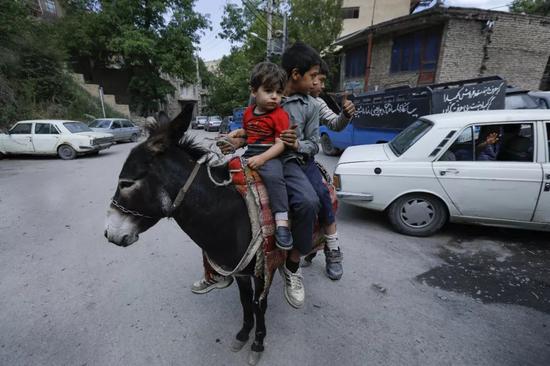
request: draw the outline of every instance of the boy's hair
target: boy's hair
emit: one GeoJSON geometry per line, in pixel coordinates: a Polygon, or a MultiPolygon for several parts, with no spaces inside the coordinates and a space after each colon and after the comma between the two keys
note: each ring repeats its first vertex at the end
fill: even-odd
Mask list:
{"type": "Polygon", "coordinates": [[[249,84],[253,91],[256,91],[262,86],[267,89],[276,90],[284,90],[286,85],[287,77],[285,71],[281,69],[278,65],[270,62],[261,62],[256,65],[252,71],[249,84]]]}
{"type": "Polygon", "coordinates": [[[327,63],[323,60],[321,59],[320,68],[320,70],[319,74],[322,75],[328,76],[329,74],[329,67],[327,63]]]}
{"type": "Polygon", "coordinates": [[[285,51],[282,56],[282,67],[290,78],[293,69],[297,69],[300,75],[304,75],[308,70],[317,65],[321,65],[321,59],[317,51],[305,43],[298,41],[286,50],[285,51]]]}

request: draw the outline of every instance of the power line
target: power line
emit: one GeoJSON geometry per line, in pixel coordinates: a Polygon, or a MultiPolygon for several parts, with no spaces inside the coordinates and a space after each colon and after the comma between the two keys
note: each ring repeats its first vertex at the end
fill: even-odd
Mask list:
{"type": "Polygon", "coordinates": [[[255,9],[253,5],[249,3],[250,2],[246,0],[242,0],[242,2],[245,6],[257,20],[261,22],[265,27],[269,27],[268,26],[266,19],[265,21],[262,15],[255,9]]]}

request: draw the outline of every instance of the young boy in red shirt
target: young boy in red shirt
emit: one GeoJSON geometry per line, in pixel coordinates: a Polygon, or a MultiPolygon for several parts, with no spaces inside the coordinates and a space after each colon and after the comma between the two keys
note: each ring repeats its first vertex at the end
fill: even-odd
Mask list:
{"type": "Polygon", "coordinates": [[[243,156],[247,159],[247,163],[250,168],[258,170],[267,189],[270,201],[270,206],[275,218],[276,226],[275,237],[277,246],[285,251],[293,248],[293,242],[288,223],[288,212],[289,208],[287,191],[283,171],[283,162],[278,157],[285,151],[285,145],[279,138],[282,131],[289,129],[289,116],[280,106],[286,82],[286,73],[275,64],[268,62],[262,62],[254,67],[250,80],[250,86],[256,103],[246,109],[243,116],[243,128],[246,135],[247,149],[243,156]]]}

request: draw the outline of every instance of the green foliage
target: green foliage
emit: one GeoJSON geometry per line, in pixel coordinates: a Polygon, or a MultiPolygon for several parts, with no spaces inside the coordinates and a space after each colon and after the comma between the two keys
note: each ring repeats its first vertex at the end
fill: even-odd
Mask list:
{"type": "MultiPolygon", "coordinates": [[[[233,108],[244,106],[248,102],[249,94],[248,82],[249,74],[255,64],[265,59],[266,42],[250,34],[254,33],[265,40],[267,29],[265,22],[265,13],[258,8],[263,2],[259,0],[248,0],[243,2],[243,7],[230,3],[226,4],[222,24],[222,31],[218,34],[221,38],[229,40],[233,46],[231,54],[223,58],[218,74],[214,78],[212,84],[211,108],[218,114],[224,115],[230,114],[233,108]]],[[[287,25],[290,44],[298,40],[303,41],[320,51],[329,48],[341,31],[342,27],[341,8],[342,0],[288,0],[284,5],[280,3],[276,10],[281,14],[286,13],[288,17],[287,25]]],[[[283,30],[282,16],[273,15],[273,30],[283,30]]],[[[337,71],[337,59],[328,55],[325,59],[333,69],[337,71]]],[[[272,62],[279,62],[279,57],[272,57],[272,62]]]]}
{"type": "Polygon", "coordinates": [[[291,42],[300,40],[321,51],[328,47],[335,41],[342,29],[343,25],[341,15],[342,0],[289,0],[290,12],[288,23],[289,34],[289,38],[291,42]]]}
{"type": "Polygon", "coordinates": [[[97,65],[109,65],[116,59],[122,69],[130,74],[131,108],[145,114],[156,109],[167,93],[173,92],[173,87],[161,78],[162,73],[177,77],[187,82],[195,82],[195,60],[193,55],[196,50],[194,45],[199,39],[199,32],[209,26],[208,19],[192,10],[195,0],[64,0],[67,13],[63,18],[61,36],[71,56],[87,56],[97,65]],[[169,20],[165,20],[164,14],[170,14],[169,20]]]}
{"type": "Polygon", "coordinates": [[[518,13],[524,13],[538,15],[546,16],[550,16],[550,0],[514,0],[510,6],[510,11],[518,13]]]}
{"type": "Polygon", "coordinates": [[[213,91],[210,100],[210,107],[216,114],[223,115],[231,115],[234,108],[247,105],[250,93],[248,85],[250,71],[256,62],[253,58],[249,57],[249,54],[246,49],[235,49],[230,55],[224,56],[219,65],[219,73],[213,79],[212,87],[213,91]]]}
{"type": "MultiPolygon", "coordinates": [[[[64,70],[64,64],[66,57],[59,45],[59,41],[56,36],[57,24],[53,22],[47,22],[32,17],[28,1],[0,1],[0,127],[5,128],[17,120],[39,118],[48,118],[81,119],[87,114],[100,116],[101,108],[98,100],[91,97],[74,82],[64,70]]],[[[117,115],[110,110],[111,115],[117,115]]]]}

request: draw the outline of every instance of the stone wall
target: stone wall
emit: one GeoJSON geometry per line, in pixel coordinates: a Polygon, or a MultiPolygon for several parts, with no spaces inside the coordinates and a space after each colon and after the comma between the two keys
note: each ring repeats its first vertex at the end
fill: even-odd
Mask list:
{"type": "MultiPolygon", "coordinates": [[[[470,12],[442,19],[443,31],[435,82],[440,83],[496,75],[506,79],[508,84],[528,89],[539,89],[550,55],[550,18],[500,12],[470,12]]],[[[391,55],[394,33],[390,34],[375,36],[372,52],[372,62],[368,90],[381,89],[401,85],[417,86],[419,72],[390,73],[391,55]]],[[[343,79],[342,86],[349,80],[343,79]]]]}
{"type": "Polygon", "coordinates": [[[498,75],[507,80],[508,84],[528,89],[538,89],[550,54],[550,20],[538,17],[531,17],[515,14],[497,13],[492,17],[493,25],[491,29],[485,20],[459,19],[451,19],[446,27],[437,81],[442,82],[486,76],[498,75]]]}

